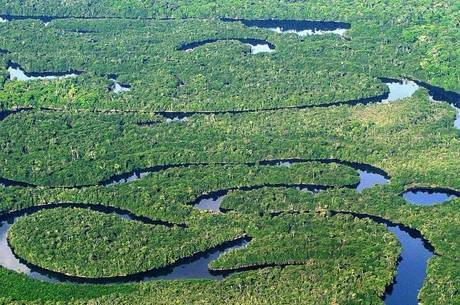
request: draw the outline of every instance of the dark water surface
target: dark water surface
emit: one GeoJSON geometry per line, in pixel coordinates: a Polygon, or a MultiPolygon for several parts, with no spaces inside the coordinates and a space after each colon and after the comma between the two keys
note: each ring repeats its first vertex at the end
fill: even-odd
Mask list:
{"type": "Polygon", "coordinates": [[[276,46],[263,39],[241,38],[220,38],[216,39],[209,39],[201,41],[197,41],[185,44],[176,49],[182,51],[190,52],[196,48],[207,44],[214,43],[220,41],[238,41],[242,43],[251,47],[251,54],[255,54],[267,52],[269,53],[274,51],[275,47],[276,46]]]}
{"type": "Polygon", "coordinates": [[[383,297],[385,305],[418,305],[418,295],[422,287],[426,277],[427,266],[429,259],[435,255],[435,249],[422,235],[419,231],[408,227],[401,224],[397,224],[380,217],[366,214],[362,214],[349,212],[335,211],[334,214],[345,214],[362,219],[369,219],[377,223],[382,224],[397,237],[402,247],[402,251],[400,255],[399,262],[397,266],[396,275],[392,284],[387,287],[385,294],[383,297]]]}
{"type": "Polygon", "coordinates": [[[272,31],[283,34],[290,34],[288,33],[296,34],[300,36],[334,34],[344,36],[347,30],[351,28],[351,23],[328,21],[321,21],[299,20],[255,20],[241,19],[223,18],[222,21],[229,22],[240,22],[249,27],[254,27],[262,29],[266,29],[272,31]]]}
{"type": "Polygon", "coordinates": [[[134,282],[167,279],[220,279],[235,271],[212,271],[208,269],[208,264],[212,261],[216,259],[222,254],[230,250],[246,246],[250,239],[248,238],[240,238],[236,240],[224,243],[208,250],[177,261],[176,263],[169,266],[127,276],[122,276],[106,278],[85,278],[73,276],[69,276],[41,268],[25,261],[16,256],[8,244],[7,236],[7,232],[17,219],[32,214],[41,210],[62,207],[71,207],[86,208],[109,214],[113,214],[125,219],[136,221],[140,221],[148,224],[174,226],[166,222],[156,221],[143,217],[134,215],[127,211],[110,207],[96,205],[82,204],[64,203],[51,205],[33,207],[5,215],[0,216],[0,266],[10,270],[16,271],[27,275],[31,278],[52,283],[61,282],[87,283],[104,284],[134,282]]]}

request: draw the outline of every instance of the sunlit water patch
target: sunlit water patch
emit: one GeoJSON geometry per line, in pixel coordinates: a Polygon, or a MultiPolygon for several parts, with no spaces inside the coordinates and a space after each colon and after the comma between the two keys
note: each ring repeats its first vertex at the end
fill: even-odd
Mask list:
{"type": "Polygon", "coordinates": [[[40,80],[50,80],[70,78],[77,77],[82,73],[77,71],[67,72],[25,72],[20,66],[16,64],[10,63],[8,68],[9,76],[9,80],[29,81],[40,80]]]}
{"type": "Polygon", "coordinates": [[[457,113],[456,119],[454,123],[455,128],[460,129],[460,108],[459,108],[452,106],[456,109],[457,113]]]}
{"type": "Polygon", "coordinates": [[[207,44],[214,43],[220,41],[238,41],[250,47],[251,49],[251,54],[268,53],[274,52],[275,46],[267,41],[262,39],[238,38],[224,38],[220,39],[209,39],[201,41],[197,41],[181,45],[177,50],[181,51],[190,52],[199,47],[207,44]]]}
{"type": "Polygon", "coordinates": [[[356,191],[359,193],[363,192],[365,189],[369,189],[377,185],[383,185],[388,183],[390,179],[381,173],[374,172],[369,170],[357,169],[358,173],[360,177],[360,181],[357,187],[356,186],[356,191]]]}
{"type": "Polygon", "coordinates": [[[388,97],[382,100],[382,103],[386,103],[395,101],[411,97],[420,87],[413,81],[404,79],[400,80],[392,79],[382,79],[388,87],[389,91],[388,97]]]}
{"type": "Polygon", "coordinates": [[[289,167],[294,164],[298,163],[311,162],[318,162],[326,164],[335,163],[344,165],[353,168],[359,175],[359,182],[356,186],[356,190],[359,194],[366,189],[372,188],[377,185],[382,185],[387,184],[390,180],[390,176],[383,170],[374,166],[367,164],[336,159],[314,159],[310,160],[304,159],[288,159],[284,160],[265,160],[259,163],[262,165],[268,165],[285,167],[289,167]]]}
{"type": "Polygon", "coordinates": [[[414,205],[423,206],[429,206],[444,203],[456,198],[460,197],[460,192],[458,192],[451,190],[439,188],[414,188],[410,189],[403,193],[403,198],[409,203],[414,205]]]}
{"type": "Polygon", "coordinates": [[[4,268],[21,273],[25,274],[31,278],[43,281],[52,282],[57,282],[58,280],[38,271],[34,271],[23,262],[22,260],[15,256],[13,252],[9,246],[7,238],[7,233],[10,228],[14,222],[14,220],[5,220],[0,223],[0,265],[4,268]]]}
{"type": "Polygon", "coordinates": [[[251,53],[253,54],[266,53],[270,53],[274,52],[274,49],[271,48],[269,44],[257,44],[255,45],[249,44],[247,45],[251,47],[251,53]]]}
{"type": "Polygon", "coordinates": [[[348,30],[346,29],[324,30],[320,30],[316,29],[310,30],[311,29],[297,31],[299,30],[285,30],[285,29],[281,27],[278,27],[274,28],[267,28],[270,30],[280,34],[296,34],[299,36],[321,35],[329,34],[333,34],[341,36],[345,36],[345,35],[348,30]]]}
{"type": "Polygon", "coordinates": [[[175,123],[186,122],[188,119],[188,117],[176,117],[172,118],[166,118],[165,122],[168,123],[175,123]]]}
{"type": "Polygon", "coordinates": [[[129,85],[123,84],[119,82],[115,79],[109,79],[114,82],[113,83],[110,87],[110,91],[116,94],[120,94],[124,92],[127,92],[131,90],[131,88],[129,85]]]}

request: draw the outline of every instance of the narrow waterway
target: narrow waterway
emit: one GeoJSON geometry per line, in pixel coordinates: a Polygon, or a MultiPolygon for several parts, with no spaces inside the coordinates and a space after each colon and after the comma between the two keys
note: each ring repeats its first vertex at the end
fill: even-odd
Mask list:
{"type": "Polygon", "coordinates": [[[163,225],[165,224],[169,226],[174,224],[159,222],[143,217],[138,217],[129,212],[110,207],[99,205],[71,204],[56,204],[54,205],[34,207],[5,215],[0,216],[0,265],[4,268],[24,274],[33,279],[53,283],[65,282],[80,283],[106,284],[136,282],[156,280],[189,279],[213,279],[217,280],[221,279],[229,273],[225,272],[214,272],[208,269],[208,264],[223,254],[233,249],[244,247],[249,242],[249,238],[239,238],[233,241],[226,242],[218,246],[191,256],[186,258],[180,259],[174,264],[161,268],[154,269],[126,276],[119,276],[103,278],[86,278],[66,275],[58,272],[51,271],[29,263],[16,256],[8,243],[7,235],[8,231],[11,227],[19,218],[32,214],[41,210],[62,207],[77,207],[90,209],[105,213],[113,214],[125,219],[139,221],[149,224],[163,225]]]}
{"type": "Polygon", "coordinates": [[[240,22],[246,26],[269,30],[281,34],[295,34],[302,37],[304,36],[317,35],[333,34],[341,36],[344,36],[351,27],[351,23],[328,21],[320,21],[298,20],[278,20],[274,19],[268,20],[259,20],[239,19],[223,18],[222,21],[227,22],[240,22]]]}
{"type": "Polygon", "coordinates": [[[427,268],[429,259],[435,255],[435,249],[422,235],[419,231],[403,225],[392,222],[383,218],[371,215],[355,213],[343,211],[334,211],[333,214],[345,214],[362,219],[370,219],[376,223],[383,224],[388,230],[394,234],[399,241],[402,247],[396,271],[396,274],[392,284],[387,287],[383,300],[386,305],[419,305],[418,296],[426,277],[427,268]]]}

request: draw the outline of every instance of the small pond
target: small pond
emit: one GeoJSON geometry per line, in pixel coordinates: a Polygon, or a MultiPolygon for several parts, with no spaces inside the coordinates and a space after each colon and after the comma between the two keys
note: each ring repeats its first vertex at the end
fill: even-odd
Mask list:
{"type": "Polygon", "coordinates": [[[409,203],[414,205],[423,206],[428,206],[445,203],[460,196],[460,192],[458,192],[451,190],[439,188],[413,188],[408,190],[403,193],[403,198],[409,203]]]}

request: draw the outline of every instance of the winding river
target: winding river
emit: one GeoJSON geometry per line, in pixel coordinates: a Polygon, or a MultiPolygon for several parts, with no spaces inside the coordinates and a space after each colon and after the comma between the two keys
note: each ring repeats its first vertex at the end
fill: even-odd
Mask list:
{"type": "MultiPolygon", "coordinates": [[[[96,283],[100,284],[134,282],[165,279],[222,279],[230,273],[242,271],[214,272],[209,270],[208,264],[224,253],[233,249],[245,247],[250,241],[250,237],[242,237],[208,250],[180,260],[169,266],[132,275],[108,278],[83,278],[70,276],[40,268],[22,260],[14,254],[8,243],[7,232],[17,219],[45,209],[62,208],[85,208],[104,213],[113,214],[130,221],[139,221],[147,224],[185,227],[185,225],[153,220],[146,217],[134,215],[128,211],[107,206],[92,204],[61,203],[28,208],[0,216],[0,265],[5,268],[23,273],[34,279],[50,282],[96,283]]],[[[417,297],[425,279],[428,261],[435,253],[435,249],[422,235],[419,231],[374,215],[362,214],[345,211],[331,211],[332,215],[345,214],[361,219],[368,219],[378,224],[382,224],[397,237],[402,246],[402,250],[393,283],[387,288],[383,298],[386,305],[418,305],[417,297]]],[[[319,105],[305,105],[255,110],[247,110],[204,112],[157,112],[170,121],[182,121],[195,114],[210,114],[239,113],[288,109],[295,109],[376,103],[388,103],[412,96],[420,86],[428,90],[433,101],[447,102],[458,111],[454,126],[460,129],[460,95],[417,80],[401,80],[382,78],[390,93],[374,97],[319,105]]],[[[292,33],[300,36],[330,34],[344,36],[351,27],[349,23],[288,20],[263,20],[221,19],[226,22],[242,22],[245,26],[266,29],[279,33],[292,33]]],[[[388,183],[390,176],[382,170],[369,165],[333,159],[307,160],[295,159],[285,160],[268,160],[250,164],[289,166],[294,163],[309,162],[337,163],[353,167],[360,175],[360,182],[354,187],[358,193],[375,186],[388,183]]],[[[315,193],[330,188],[329,186],[313,185],[266,184],[260,185],[220,190],[201,195],[192,203],[197,209],[214,212],[219,211],[225,213],[220,207],[222,200],[229,191],[234,190],[248,191],[268,187],[287,187],[315,193]]],[[[431,205],[460,197],[460,193],[445,189],[413,188],[401,194],[408,203],[419,205],[431,205]]],[[[46,72],[38,73],[26,73],[17,65],[9,63],[10,79],[27,80],[50,80],[77,76],[82,72],[76,71],[57,73],[46,72]]],[[[130,182],[144,177],[150,173],[175,167],[183,167],[209,164],[182,164],[158,166],[115,176],[98,184],[104,186],[130,182]]],[[[274,51],[275,46],[264,40],[246,39],[233,39],[250,46],[252,54],[274,51]]],[[[15,19],[38,19],[46,23],[54,17],[1,16],[0,23],[15,19]]],[[[219,41],[217,39],[191,43],[178,48],[184,51],[189,51],[204,44],[219,41]]],[[[13,186],[29,187],[34,185],[0,178],[0,185],[13,186]]],[[[113,83],[111,90],[117,94],[126,91],[130,88],[112,79],[113,83]]],[[[0,121],[8,116],[16,111],[0,112],[0,121]]],[[[261,266],[254,269],[266,267],[261,266]]]]}
{"type": "MultiPolygon", "coordinates": [[[[234,249],[243,247],[249,242],[249,238],[243,237],[227,242],[203,252],[200,252],[188,257],[179,260],[174,264],[164,267],[126,276],[119,276],[103,278],[87,278],[67,275],[42,268],[25,261],[15,255],[8,242],[7,233],[11,226],[20,218],[42,210],[60,207],[71,207],[86,208],[105,213],[111,213],[125,219],[151,224],[164,225],[165,223],[151,220],[145,217],[133,217],[130,212],[103,206],[66,203],[68,204],[59,204],[40,206],[29,208],[16,212],[0,216],[0,265],[4,268],[22,273],[34,279],[52,283],[64,282],[79,283],[106,284],[136,282],[155,280],[180,279],[221,279],[229,273],[224,271],[220,272],[209,270],[208,264],[222,254],[234,249]]],[[[166,225],[170,226],[172,224],[166,223],[166,225]]]]}
{"type": "MultiPolygon", "coordinates": [[[[244,238],[234,241],[184,259],[171,266],[128,276],[98,279],[92,279],[73,277],[46,270],[23,261],[15,256],[8,244],[6,235],[8,230],[17,218],[30,214],[30,210],[6,215],[2,219],[0,230],[0,265],[11,270],[16,270],[36,279],[51,282],[100,283],[99,284],[133,282],[163,279],[193,279],[197,278],[220,279],[231,273],[238,272],[243,270],[235,270],[227,272],[213,272],[208,269],[208,263],[227,251],[246,246],[250,238],[244,238]]],[[[434,255],[434,249],[423,237],[420,232],[400,224],[396,224],[376,216],[340,211],[335,214],[349,214],[355,217],[370,219],[377,223],[384,224],[399,240],[403,248],[397,268],[397,273],[393,283],[387,289],[384,298],[385,304],[391,305],[402,304],[418,304],[417,296],[424,282],[428,260],[434,255]]],[[[446,101],[454,107],[458,107],[458,94],[449,92],[436,87],[409,80],[405,81],[390,79],[382,79],[389,87],[390,93],[385,96],[346,102],[346,104],[353,104],[377,102],[387,103],[411,96],[421,85],[428,89],[433,100],[437,101],[441,100],[446,101]]],[[[257,161],[257,164],[275,166],[289,166],[294,163],[303,162],[309,162],[338,163],[350,166],[356,169],[360,177],[360,182],[355,187],[357,192],[361,192],[376,185],[386,184],[390,177],[383,171],[373,166],[334,159],[307,160],[301,159],[257,161]]],[[[115,176],[98,184],[101,185],[111,185],[130,182],[144,177],[150,173],[174,167],[183,167],[209,164],[180,164],[159,166],[115,176]]],[[[457,194],[435,191],[430,192],[426,190],[416,189],[405,192],[403,196],[409,203],[425,205],[433,202],[426,202],[427,195],[436,198],[436,202],[447,199],[456,198],[457,194]]],[[[213,192],[199,196],[193,203],[197,209],[225,212],[220,209],[220,204],[225,196],[231,189],[227,189],[213,192]]],[[[267,187],[291,187],[311,192],[317,192],[329,187],[314,185],[261,185],[248,187],[238,188],[243,191],[267,187]]],[[[172,120],[176,118],[182,120],[195,113],[185,113],[180,112],[166,114],[172,120]]],[[[18,185],[17,182],[4,179],[0,182],[6,185],[18,185]]],[[[126,213],[118,211],[111,211],[121,217],[126,217],[126,213]]],[[[250,110],[234,112],[254,112],[250,110]]],[[[3,118],[11,113],[2,114],[3,118]]],[[[43,209],[38,206],[37,210],[43,209]]]]}
{"type": "MultiPolygon", "coordinates": [[[[246,246],[251,239],[241,238],[187,258],[179,260],[176,264],[162,268],[127,276],[120,277],[91,279],[69,276],[40,268],[22,260],[15,256],[8,244],[7,237],[7,232],[16,219],[42,209],[55,207],[51,206],[36,207],[5,215],[1,217],[0,230],[0,265],[8,269],[22,272],[34,279],[51,282],[98,283],[100,284],[134,282],[164,279],[221,279],[230,274],[241,270],[236,270],[225,272],[213,272],[208,269],[208,263],[227,251],[246,246]]],[[[403,249],[397,266],[396,275],[392,285],[388,286],[383,298],[386,305],[397,305],[401,304],[412,305],[418,304],[417,297],[425,279],[428,260],[434,255],[434,249],[419,231],[410,228],[373,215],[359,214],[343,211],[333,211],[334,214],[348,214],[358,218],[366,218],[383,225],[399,239],[403,249]]],[[[334,159],[307,160],[303,159],[281,159],[279,160],[267,160],[251,164],[289,166],[294,163],[309,162],[337,163],[347,165],[356,169],[360,177],[360,181],[356,188],[357,193],[377,185],[388,183],[390,177],[384,171],[369,165],[334,159]]],[[[390,93],[383,97],[373,98],[370,102],[380,102],[387,103],[411,96],[420,85],[428,89],[433,100],[437,101],[441,100],[450,103],[454,108],[459,106],[459,95],[439,88],[413,81],[403,81],[388,79],[384,79],[390,89],[390,93]]],[[[408,190],[402,195],[409,203],[423,205],[443,202],[449,199],[456,198],[460,194],[438,189],[432,190],[420,188],[408,190]]],[[[101,185],[111,185],[130,182],[144,177],[150,173],[174,167],[182,167],[209,164],[181,164],[177,165],[162,165],[115,176],[98,184],[101,185]]],[[[198,197],[193,203],[197,209],[225,212],[219,208],[223,198],[231,189],[210,192],[198,197]]],[[[314,185],[264,185],[240,188],[240,190],[249,190],[264,187],[293,187],[312,192],[316,192],[329,187],[314,185]]],[[[113,213],[122,217],[148,223],[148,218],[136,219],[126,211],[112,210],[108,213],[113,213]]],[[[5,185],[30,186],[2,178],[0,183],[5,185]]],[[[1,114],[0,120],[12,113],[11,112],[1,114]]],[[[367,101],[360,100],[355,103],[366,103],[367,101]]],[[[172,225],[167,223],[154,223],[161,225],[172,225]]],[[[106,207],[99,211],[107,212],[106,207]]],[[[184,114],[181,119],[188,117],[184,114]]],[[[87,208],[101,209],[87,206],[87,208]]]]}
{"type": "MultiPolygon", "coordinates": [[[[356,170],[360,177],[360,181],[356,188],[359,193],[366,189],[379,184],[384,184],[388,183],[390,176],[384,170],[368,164],[337,159],[291,159],[284,159],[264,160],[255,162],[237,163],[193,163],[175,164],[159,165],[143,169],[139,169],[113,176],[105,180],[101,181],[98,185],[103,186],[110,186],[132,182],[143,178],[150,174],[173,168],[186,168],[194,166],[202,166],[219,165],[223,166],[228,165],[240,165],[253,166],[257,165],[268,166],[288,166],[292,164],[301,163],[316,162],[326,164],[334,163],[344,165],[352,168],[356,170]]],[[[77,186],[77,188],[92,186],[95,185],[85,185],[83,186],[77,186]]]]}
{"type": "MultiPolygon", "coordinates": [[[[10,61],[8,64],[9,79],[12,80],[25,81],[48,80],[53,80],[71,78],[77,77],[83,73],[81,71],[59,72],[28,72],[24,71],[20,65],[10,61]]],[[[131,86],[124,84],[120,83],[113,75],[109,75],[109,79],[112,83],[112,85],[108,87],[110,91],[116,94],[120,94],[131,90],[131,86]]],[[[0,115],[0,121],[5,118],[0,115]]]]}
{"type": "MultiPolygon", "coordinates": [[[[184,259],[178,260],[175,264],[162,268],[131,275],[105,278],[85,278],[70,276],[44,269],[26,262],[15,256],[8,243],[7,233],[12,224],[19,218],[41,210],[59,207],[81,207],[85,205],[71,204],[58,204],[49,206],[39,206],[4,215],[0,219],[0,265],[5,268],[23,273],[34,279],[54,283],[58,282],[91,283],[103,284],[175,279],[212,279],[219,280],[232,273],[240,272],[248,269],[235,270],[219,272],[209,270],[208,264],[224,253],[233,249],[245,247],[250,241],[250,237],[242,237],[184,259]]],[[[362,214],[345,211],[331,211],[331,215],[346,214],[361,219],[365,218],[379,224],[384,224],[389,231],[396,235],[403,248],[397,267],[397,273],[392,284],[388,286],[383,298],[386,305],[415,305],[419,303],[417,297],[425,279],[428,260],[434,255],[434,248],[422,235],[419,231],[390,221],[380,217],[366,214],[362,214]]],[[[91,205],[86,207],[106,213],[113,213],[121,217],[138,221],[145,221],[145,219],[133,219],[129,212],[121,210],[109,211],[95,205],[91,205]]],[[[264,268],[269,266],[252,266],[250,269],[264,268]]],[[[202,208],[198,204],[196,208],[202,208]]]]}
{"type": "Polygon", "coordinates": [[[180,111],[176,112],[160,111],[155,113],[164,117],[167,119],[179,122],[185,121],[190,117],[194,115],[207,115],[253,113],[268,111],[274,111],[294,109],[325,108],[346,105],[352,106],[361,104],[364,105],[379,103],[389,103],[412,97],[415,92],[421,87],[427,89],[431,99],[435,102],[446,102],[456,109],[458,114],[454,124],[455,128],[460,128],[460,94],[452,91],[448,91],[441,88],[417,80],[384,78],[379,78],[388,88],[388,92],[377,96],[346,101],[339,101],[331,103],[312,105],[304,105],[277,107],[258,109],[229,110],[215,111],[180,111]]]}
{"type": "MultiPolygon", "coordinates": [[[[213,272],[208,269],[208,263],[229,250],[243,247],[249,242],[250,238],[242,238],[184,259],[179,260],[176,264],[163,268],[121,277],[88,279],[70,276],[43,269],[26,262],[15,256],[8,244],[7,237],[7,232],[16,219],[47,207],[43,206],[25,210],[5,215],[1,218],[0,235],[0,265],[8,269],[22,272],[35,279],[52,282],[99,283],[99,284],[133,282],[163,279],[193,279],[197,278],[220,279],[231,273],[238,272],[243,270],[235,270],[227,272],[213,272]]],[[[403,249],[397,268],[397,273],[392,285],[388,287],[384,298],[385,304],[404,304],[409,305],[418,303],[417,296],[423,284],[426,274],[427,262],[434,254],[434,249],[422,236],[419,231],[397,224],[376,216],[341,211],[333,213],[348,214],[358,218],[367,218],[384,225],[397,237],[401,244],[403,249]]],[[[382,170],[369,165],[334,159],[307,160],[303,159],[281,159],[279,160],[267,160],[255,163],[247,163],[274,166],[289,166],[294,163],[309,162],[337,163],[347,165],[356,169],[360,177],[360,181],[355,190],[361,192],[375,185],[387,183],[390,177],[382,170]]],[[[168,165],[152,167],[146,170],[136,171],[113,177],[100,183],[100,185],[110,185],[129,182],[143,177],[149,173],[175,167],[193,166],[201,164],[181,164],[179,165],[168,165]]],[[[220,211],[220,204],[228,189],[201,195],[193,203],[197,209],[220,211]]],[[[313,185],[264,185],[243,188],[239,189],[244,191],[264,187],[294,187],[312,192],[316,192],[329,187],[313,185]]],[[[414,87],[411,82],[403,83],[399,82],[392,87],[404,91],[409,87],[412,93],[414,87]]],[[[122,217],[133,218],[126,213],[118,211],[109,211],[122,217]]],[[[396,95],[398,99],[407,94],[401,93],[396,95]]],[[[145,219],[135,219],[139,221],[149,222],[145,219]]],[[[388,102],[389,96],[383,102],[388,102]]]]}
{"type": "MultiPolygon", "coordinates": [[[[172,226],[177,225],[184,227],[184,225],[151,220],[145,217],[137,216],[127,211],[105,206],[68,203],[49,205],[33,207],[4,215],[0,219],[0,265],[8,269],[21,272],[34,279],[51,282],[95,283],[100,284],[121,283],[168,279],[212,279],[219,280],[230,274],[243,271],[248,269],[239,269],[228,271],[211,271],[208,267],[208,263],[228,251],[246,246],[250,241],[249,237],[241,238],[223,244],[219,246],[180,260],[174,264],[163,268],[151,270],[131,275],[106,278],[84,278],[66,275],[41,268],[24,261],[15,255],[9,246],[7,239],[7,232],[13,223],[20,217],[26,216],[41,210],[59,207],[74,207],[87,208],[105,213],[112,213],[124,218],[151,224],[172,226]]],[[[344,211],[332,211],[332,215],[339,214],[348,214],[358,218],[366,218],[383,225],[399,239],[403,249],[397,267],[397,272],[393,283],[387,287],[384,297],[385,304],[391,305],[402,304],[418,304],[417,297],[425,279],[428,260],[434,255],[434,249],[419,231],[410,228],[403,225],[394,223],[381,217],[344,211]]],[[[283,166],[288,167],[295,163],[309,162],[336,163],[352,167],[357,171],[360,177],[360,182],[354,186],[357,192],[361,192],[376,185],[387,184],[390,178],[385,171],[370,165],[335,159],[320,159],[316,160],[302,159],[276,159],[246,164],[248,165],[283,166]]],[[[227,193],[232,190],[248,191],[265,187],[287,187],[315,193],[332,187],[329,186],[308,185],[267,184],[220,190],[201,195],[191,203],[198,209],[215,212],[227,212],[220,209],[220,204],[227,193]]],[[[113,177],[100,185],[110,185],[129,182],[143,177],[149,173],[175,167],[182,167],[208,164],[182,164],[152,167],[147,171],[137,171],[113,177]]],[[[250,268],[252,269],[264,268],[270,266],[263,265],[250,268]]]]}
{"type": "Polygon", "coordinates": [[[386,305],[419,305],[418,294],[423,286],[424,281],[426,277],[427,268],[429,259],[435,255],[435,249],[423,236],[419,231],[403,225],[395,223],[381,217],[365,214],[354,213],[343,211],[335,211],[332,213],[341,214],[347,214],[360,219],[370,219],[376,223],[385,225],[385,227],[397,237],[402,247],[396,271],[396,275],[391,285],[387,286],[383,300],[386,305]]]}
{"type": "Polygon", "coordinates": [[[304,192],[317,193],[324,190],[332,188],[333,187],[320,185],[310,184],[263,184],[261,185],[257,185],[242,187],[219,190],[214,192],[207,193],[200,196],[192,203],[197,209],[204,210],[212,212],[227,212],[221,208],[221,204],[223,200],[229,192],[237,190],[240,191],[249,191],[261,189],[266,188],[293,188],[304,192]]]}
{"type": "MultiPolygon", "coordinates": [[[[312,105],[304,105],[277,107],[257,109],[228,110],[216,111],[154,111],[153,113],[157,115],[163,116],[166,123],[177,122],[186,122],[191,116],[198,115],[208,115],[231,114],[252,113],[268,111],[274,111],[294,109],[325,108],[336,106],[347,105],[352,106],[360,104],[365,105],[375,103],[388,103],[411,97],[420,87],[427,89],[431,99],[435,102],[446,102],[452,106],[457,112],[457,117],[454,123],[455,128],[460,128],[460,93],[449,91],[443,89],[418,80],[402,79],[396,79],[381,77],[380,79],[388,88],[388,92],[377,96],[346,101],[339,101],[331,103],[312,105]]],[[[16,79],[24,81],[75,77],[83,73],[79,71],[61,72],[24,72],[18,64],[9,61],[8,68],[10,75],[10,79],[16,79]]],[[[113,84],[109,89],[114,93],[119,94],[130,90],[130,86],[121,84],[110,73],[109,77],[113,84]]],[[[181,46],[185,50],[189,50],[203,44],[219,40],[220,39],[211,40],[191,43],[181,46]]],[[[0,112],[0,121],[10,114],[20,111],[27,111],[33,109],[25,107],[16,111],[4,111],[0,112]]],[[[127,111],[134,114],[136,111],[127,111]]],[[[274,48],[273,44],[268,47],[274,48]]],[[[244,41],[242,38],[237,40],[244,41]]]]}
{"type": "MultiPolygon", "coordinates": [[[[81,188],[97,186],[111,186],[133,182],[144,178],[150,174],[155,173],[174,168],[187,168],[195,166],[204,166],[219,165],[223,166],[230,165],[240,165],[253,166],[257,165],[268,166],[289,166],[296,163],[301,163],[316,162],[326,164],[334,163],[344,165],[355,169],[360,177],[358,185],[356,187],[357,192],[361,192],[376,185],[388,183],[390,176],[383,170],[371,165],[367,164],[336,159],[276,159],[274,160],[264,160],[255,162],[237,163],[188,163],[174,164],[158,165],[142,169],[138,169],[113,176],[94,185],[83,185],[64,187],[55,187],[58,188],[81,188]]],[[[7,187],[13,186],[20,187],[38,187],[36,185],[23,182],[0,178],[0,185],[7,187]]]]}

